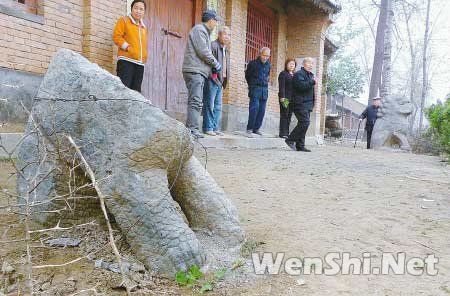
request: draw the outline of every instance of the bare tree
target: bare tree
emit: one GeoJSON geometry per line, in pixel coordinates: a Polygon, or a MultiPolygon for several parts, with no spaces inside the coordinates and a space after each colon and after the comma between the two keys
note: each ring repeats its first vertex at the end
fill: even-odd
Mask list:
{"type": "Polygon", "coordinates": [[[427,8],[425,26],[425,30],[423,42],[423,54],[422,58],[423,62],[422,67],[422,90],[421,97],[420,112],[419,116],[420,116],[419,122],[418,133],[420,135],[422,130],[425,100],[428,92],[428,73],[427,69],[428,63],[427,59],[429,38],[430,20],[431,0],[427,0],[427,8]]]}
{"type": "Polygon", "coordinates": [[[392,43],[393,25],[394,13],[392,9],[392,2],[388,1],[385,8],[383,8],[387,10],[387,15],[385,29],[384,48],[383,52],[382,71],[382,78],[380,90],[380,96],[384,98],[391,94],[392,70],[392,43]]]}
{"type": "Polygon", "coordinates": [[[404,23],[406,31],[410,58],[409,71],[409,79],[407,82],[407,87],[409,95],[410,100],[413,106],[413,111],[409,119],[409,133],[412,135],[416,119],[416,115],[419,107],[416,99],[417,83],[419,78],[418,71],[420,64],[418,61],[419,47],[412,34],[411,19],[418,10],[416,3],[412,3],[407,1],[401,1],[400,4],[404,23]]]}
{"type": "Polygon", "coordinates": [[[381,85],[385,47],[385,37],[387,29],[389,17],[389,9],[391,6],[391,0],[381,0],[380,9],[380,14],[378,22],[376,38],[375,43],[375,51],[372,70],[371,80],[369,88],[369,93],[368,104],[370,99],[378,95],[381,85]]]}

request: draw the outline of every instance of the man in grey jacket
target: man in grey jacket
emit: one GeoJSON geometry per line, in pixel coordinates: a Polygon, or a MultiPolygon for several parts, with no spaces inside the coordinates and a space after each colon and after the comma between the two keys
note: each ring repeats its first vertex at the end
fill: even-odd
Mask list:
{"type": "Polygon", "coordinates": [[[204,133],[209,136],[224,135],[220,130],[222,107],[223,88],[225,90],[230,72],[230,57],[227,46],[228,46],[230,39],[230,29],[223,25],[218,31],[218,39],[212,42],[211,46],[213,54],[222,66],[222,70],[217,72],[213,68],[213,73],[206,82],[204,90],[203,107],[203,124],[202,128],[204,133]]]}
{"type": "Polygon", "coordinates": [[[211,49],[211,42],[210,35],[220,19],[214,10],[206,10],[202,16],[202,23],[195,26],[190,31],[184,57],[182,69],[183,75],[188,91],[188,105],[186,126],[190,129],[192,135],[196,138],[201,138],[205,137],[200,132],[200,116],[203,103],[203,89],[207,79],[212,72],[213,67],[217,71],[221,70],[222,66],[213,55],[211,49]]]}

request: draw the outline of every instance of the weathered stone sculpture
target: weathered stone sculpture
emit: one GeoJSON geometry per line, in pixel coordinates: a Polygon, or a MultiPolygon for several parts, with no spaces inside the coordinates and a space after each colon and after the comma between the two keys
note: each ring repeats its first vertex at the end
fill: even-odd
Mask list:
{"type": "Polygon", "coordinates": [[[373,132],[371,144],[372,148],[380,148],[384,147],[391,148],[398,148],[409,151],[411,149],[407,139],[408,129],[408,117],[412,111],[412,105],[408,98],[400,97],[390,97],[383,98],[381,107],[378,113],[378,117],[373,132]]]}
{"type": "MultiPolygon", "coordinates": [[[[101,191],[107,196],[106,205],[138,258],[151,269],[162,274],[171,275],[194,264],[201,266],[208,264],[209,248],[223,248],[223,252],[239,248],[244,236],[238,220],[237,210],[227,198],[224,192],[193,155],[193,144],[189,131],[179,122],[171,118],[150,103],[138,93],[128,89],[114,76],[70,50],[61,50],[54,56],[37,94],[26,131],[28,135],[20,147],[19,158],[23,173],[18,182],[18,190],[23,204],[28,191],[32,202],[48,201],[50,197],[67,193],[68,167],[73,166],[74,152],[65,135],[70,135],[76,142],[94,172],[101,191]],[[183,211],[177,210],[178,204],[183,211]]],[[[95,216],[98,210],[96,203],[78,203],[72,206],[71,215],[58,215],[63,220],[69,216],[76,220],[78,216],[95,216]]],[[[36,216],[42,223],[55,220],[53,209],[60,208],[61,203],[42,203],[36,216]]],[[[75,177],[80,180],[87,179],[81,165],[75,177]]]]}

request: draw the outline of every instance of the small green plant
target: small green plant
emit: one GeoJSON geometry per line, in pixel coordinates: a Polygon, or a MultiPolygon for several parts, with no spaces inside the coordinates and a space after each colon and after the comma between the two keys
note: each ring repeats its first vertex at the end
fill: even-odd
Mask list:
{"type": "Polygon", "coordinates": [[[223,279],[228,269],[223,268],[216,271],[211,275],[206,276],[200,269],[197,265],[193,265],[186,271],[181,270],[176,273],[175,278],[178,285],[189,288],[202,294],[213,290],[214,285],[223,279]]]}
{"type": "Polygon", "coordinates": [[[262,242],[259,242],[252,239],[247,239],[244,243],[241,248],[241,253],[242,257],[246,258],[250,257],[253,252],[260,246],[266,243],[262,242]]]}
{"type": "Polygon", "coordinates": [[[428,118],[430,122],[430,129],[436,141],[439,145],[444,153],[450,156],[450,95],[444,103],[439,103],[431,106],[426,112],[428,118]]]}
{"type": "Polygon", "coordinates": [[[450,288],[449,288],[445,286],[441,286],[441,290],[442,290],[448,294],[450,294],[450,288]]]}

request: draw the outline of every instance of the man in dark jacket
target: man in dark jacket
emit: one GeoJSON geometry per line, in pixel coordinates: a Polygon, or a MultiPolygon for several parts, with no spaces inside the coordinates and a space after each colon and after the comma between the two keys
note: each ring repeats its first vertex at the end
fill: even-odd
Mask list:
{"type": "Polygon", "coordinates": [[[366,122],[365,129],[367,133],[367,149],[370,149],[371,143],[371,139],[374,126],[377,119],[377,116],[381,101],[381,97],[377,97],[372,99],[372,105],[368,106],[359,117],[360,123],[363,119],[367,119],[366,122]]]}
{"type": "Polygon", "coordinates": [[[200,120],[200,116],[203,103],[203,89],[207,79],[215,67],[216,71],[221,71],[222,66],[213,55],[211,51],[211,44],[210,35],[220,19],[214,10],[206,10],[202,16],[202,23],[197,25],[192,28],[189,34],[182,67],[183,76],[188,90],[188,105],[186,126],[190,129],[192,135],[196,138],[201,138],[205,137],[199,132],[200,120]]]}
{"type": "Polygon", "coordinates": [[[223,89],[225,89],[227,84],[230,71],[230,55],[227,46],[230,40],[230,29],[223,25],[218,31],[218,39],[212,42],[211,46],[212,52],[214,56],[222,66],[222,68],[219,72],[214,70],[205,84],[203,102],[203,132],[209,136],[224,135],[220,130],[222,107],[222,101],[223,89]]]}
{"type": "Polygon", "coordinates": [[[262,125],[265,113],[268,96],[268,87],[271,65],[269,61],[271,50],[264,46],[260,51],[260,56],[256,59],[249,62],[245,72],[245,77],[248,84],[249,92],[249,115],[247,127],[247,133],[250,137],[252,133],[262,135],[259,129],[262,125]]]}
{"type": "Polygon", "coordinates": [[[302,68],[294,74],[293,81],[293,99],[290,105],[294,114],[298,121],[297,125],[286,140],[286,144],[293,150],[305,152],[312,152],[305,148],[305,138],[310,122],[310,114],[314,107],[315,90],[314,90],[316,82],[312,72],[313,66],[313,62],[312,58],[305,58],[302,64],[302,68]]]}

